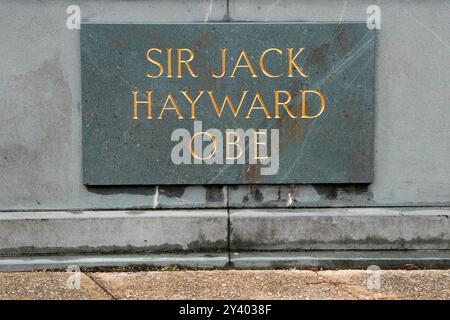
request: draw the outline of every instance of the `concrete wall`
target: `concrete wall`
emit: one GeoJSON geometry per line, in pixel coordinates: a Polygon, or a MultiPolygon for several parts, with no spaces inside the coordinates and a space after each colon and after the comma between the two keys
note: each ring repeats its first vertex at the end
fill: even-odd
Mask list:
{"type": "Polygon", "coordinates": [[[243,1],[225,0],[203,1],[48,1],[0,0],[0,211],[29,210],[113,209],[150,208],[251,207],[380,206],[450,206],[450,30],[449,26],[450,6],[449,1],[364,1],[360,0],[278,1],[243,1]],[[376,90],[375,182],[370,185],[331,185],[208,187],[178,187],[86,188],[81,184],[81,153],[80,74],[79,31],[66,29],[66,8],[71,4],[80,4],[84,21],[156,22],[163,21],[366,21],[366,7],[374,2],[381,7],[381,29],[377,32],[376,90]]]}

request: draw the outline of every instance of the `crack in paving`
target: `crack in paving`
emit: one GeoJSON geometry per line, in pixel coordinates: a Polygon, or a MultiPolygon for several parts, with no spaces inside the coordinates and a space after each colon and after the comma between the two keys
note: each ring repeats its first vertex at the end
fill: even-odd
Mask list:
{"type": "Polygon", "coordinates": [[[113,300],[118,300],[118,298],[113,295],[115,294],[113,294],[103,285],[93,276],[89,273],[83,273],[90,279],[101,289],[113,300]]]}

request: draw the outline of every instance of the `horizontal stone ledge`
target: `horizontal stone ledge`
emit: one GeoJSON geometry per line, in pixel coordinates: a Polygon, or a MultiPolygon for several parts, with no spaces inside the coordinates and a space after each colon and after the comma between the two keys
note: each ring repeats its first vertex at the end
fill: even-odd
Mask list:
{"type": "Polygon", "coordinates": [[[265,250],[269,251],[302,250],[393,250],[416,249],[450,249],[450,208],[336,208],[332,209],[306,209],[230,210],[230,240],[231,250],[238,251],[254,251],[265,250]]]}
{"type": "Polygon", "coordinates": [[[177,211],[155,210],[153,211],[94,211],[72,212],[0,212],[0,255],[64,254],[83,253],[150,253],[173,252],[215,252],[227,250],[228,214],[226,210],[181,210],[177,211]]]}
{"type": "Polygon", "coordinates": [[[186,268],[201,269],[224,268],[228,265],[228,254],[215,254],[211,255],[197,254],[162,254],[160,255],[90,255],[84,256],[80,255],[62,256],[41,256],[19,257],[6,257],[0,258],[0,272],[27,271],[49,269],[66,269],[71,266],[91,268],[96,267],[118,267],[137,266],[156,267],[154,268],[173,266],[178,266],[186,268]]]}
{"type": "Polygon", "coordinates": [[[5,256],[63,254],[133,254],[201,252],[206,253],[257,251],[359,250],[450,250],[450,237],[449,208],[335,208],[333,209],[301,209],[229,210],[216,209],[200,210],[162,210],[54,212],[0,212],[0,255],[5,256]]]}
{"type": "Polygon", "coordinates": [[[430,251],[328,251],[294,252],[259,252],[236,254],[232,254],[230,260],[227,254],[214,254],[208,255],[200,253],[184,254],[157,254],[135,255],[67,255],[16,257],[0,257],[0,272],[26,271],[48,269],[66,269],[70,266],[76,266],[80,268],[142,266],[153,268],[176,266],[183,268],[202,269],[222,269],[226,268],[243,269],[297,268],[304,269],[314,268],[333,269],[366,269],[372,265],[372,269],[377,267],[381,269],[398,268],[420,268],[437,269],[450,268],[450,251],[446,250],[430,251]]]}
{"type": "Polygon", "coordinates": [[[236,255],[231,255],[230,267],[238,269],[257,269],[280,268],[299,268],[348,269],[366,269],[370,267],[371,270],[381,269],[404,268],[412,268],[445,269],[450,268],[450,251],[446,250],[430,251],[426,250],[422,251],[386,251],[335,251],[289,252],[270,253],[270,252],[247,253],[236,255]]]}

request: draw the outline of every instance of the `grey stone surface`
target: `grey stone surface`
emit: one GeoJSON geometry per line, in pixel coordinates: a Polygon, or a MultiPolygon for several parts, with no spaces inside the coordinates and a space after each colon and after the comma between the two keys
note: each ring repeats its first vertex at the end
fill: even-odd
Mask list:
{"type": "Polygon", "coordinates": [[[48,256],[0,257],[0,272],[27,271],[50,269],[64,269],[74,265],[81,268],[142,266],[159,268],[177,266],[185,268],[204,269],[220,269],[224,268],[245,269],[299,268],[330,269],[366,269],[370,266],[377,266],[382,269],[397,268],[415,269],[419,268],[436,269],[450,268],[450,251],[441,250],[437,251],[430,250],[406,251],[374,251],[320,251],[298,252],[257,252],[231,253],[230,257],[226,254],[159,254],[131,255],[127,254],[117,255],[70,255],[48,256]]]}
{"type": "MultiPolygon", "coordinates": [[[[79,31],[66,29],[66,7],[78,1],[26,1],[0,0],[0,51],[2,58],[0,65],[0,192],[0,210],[85,209],[187,207],[220,207],[228,204],[233,207],[376,206],[450,206],[450,162],[448,158],[450,147],[449,123],[450,37],[448,22],[450,8],[447,1],[403,1],[397,0],[377,2],[381,10],[381,29],[377,30],[374,183],[368,186],[308,185],[225,188],[220,186],[208,187],[185,187],[85,188],[81,181],[81,140],[79,31]]],[[[228,16],[226,1],[81,1],[82,20],[92,22],[112,22],[220,21],[229,18],[235,21],[366,21],[366,8],[374,1],[319,0],[315,1],[229,1],[228,16]]]]}
{"type": "Polygon", "coordinates": [[[415,269],[419,268],[436,269],[445,269],[450,267],[450,251],[386,251],[315,251],[310,252],[260,253],[256,252],[252,253],[232,254],[230,262],[231,267],[238,269],[257,269],[280,268],[294,268],[355,269],[366,269],[371,266],[376,266],[382,269],[395,268],[404,268],[415,269]]]}
{"type": "Polygon", "coordinates": [[[316,1],[300,0],[271,1],[231,0],[229,4],[229,16],[232,21],[366,21],[368,5],[378,4],[381,14],[381,28],[377,33],[375,120],[375,130],[374,183],[368,186],[310,185],[249,187],[229,188],[230,206],[243,207],[265,207],[269,206],[284,207],[323,206],[450,205],[450,143],[449,126],[450,110],[447,106],[450,96],[448,85],[450,78],[450,31],[447,20],[450,13],[450,7],[447,1],[412,1],[320,0],[316,1]]]}
{"type": "Polygon", "coordinates": [[[0,272],[23,271],[27,271],[47,269],[65,269],[71,266],[85,267],[89,268],[98,267],[123,267],[141,265],[148,267],[155,267],[180,266],[180,267],[201,269],[206,268],[223,268],[227,266],[229,260],[227,254],[214,254],[210,255],[194,254],[161,254],[155,255],[110,255],[58,256],[40,256],[18,257],[0,257],[0,272]]]}
{"type": "Polygon", "coordinates": [[[226,1],[200,1],[32,1],[14,1],[0,0],[0,53],[4,58],[0,63],[0,170],[0,210],[99,209],[181,207],[220,207],[225,205],[227,197],[226,189],[219,186],[204,187],[196,186],[86,188],[82,183],[81,158],[81,91],[79,30],[66,29],[67,6],[80,3],[82,20],[92,22],[120,21],[125,22],[161,22],[219,21],[226,16],[226,1]]]}
{"type": "Polygon", "coordinates": [[[245,251],[340,250],[422,250],[431,249],[450,250],[450,233],[449,210],[440,208],[432,209],[421,209],[401,208],[397,209],[367,208],[348,209],[342,208],[333,209],[313,209],[231,210],[229,215],[226,210],[207,210],[105,211],[55,212],[3,212],[0,216],[0,255],[7,256],[42,254],[113,253],[213,252],[245,251]]]}
{"type": "Polygon", "coordinates": [[[341,208],[339,209],[323,209],[237,210],[230,210],[230,240],[231,250],[241,251],[274,250],[366,250],[421,249],[450,249],[450,222],[448,209],[416,209],[400,208],[396,209],[378,208],[357,208],[349,209],[341,208]]]}
{"type": "Polygon", "coordinates": [[[228,245],[227,240],[228,226],[227,222],[228,216],[225,210],[197,210],[193,211],[154,211],[150,212],[136,211],[101,211],[79,212],[29,212],[1,213],[0,218],[0,255],[18,255],[72,253],[115,253],[190,252],[212,252],[225,251],[228,245]]]}

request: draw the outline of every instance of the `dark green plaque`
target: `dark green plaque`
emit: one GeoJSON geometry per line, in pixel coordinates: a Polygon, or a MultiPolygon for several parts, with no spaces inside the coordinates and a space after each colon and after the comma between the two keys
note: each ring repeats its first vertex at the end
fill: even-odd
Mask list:
{"type": "Polygon", "coordinates": [[[83,139],[83,180],[86,185],[234,184],[352,183],[371,183],[373,178],[373,138],[375,33],[363,23],[228,23],[161,24],[87,24],[81,26],[82,111],[83,139]]]}

